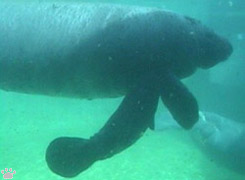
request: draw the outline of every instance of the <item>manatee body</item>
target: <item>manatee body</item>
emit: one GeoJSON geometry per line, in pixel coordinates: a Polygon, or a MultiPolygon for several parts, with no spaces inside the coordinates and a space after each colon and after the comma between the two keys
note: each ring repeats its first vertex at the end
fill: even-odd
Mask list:
{"type": "Polygon", "coordinates": [[[227,59],[232,52],[232,47],[229,42],[212,31],[194,19],[161,9],[99,4],[34,3],[0,3],[0,88],[6,90],[27,93],[90,99],[122,96],[126,96],[118,108],[101,130],[88,139],[63,137],[55,140],[49,144],[46,154],[46,161],[53,172],[65,177],[74,177],[92,165],[96,161],[108,158],[120,152],[134,143],[144,132],[148,127],[152,126],[159,96],[177,122],[186,129],[190,129],[198,119],[198,105],[196,99],[179,80],[194,73],[197,68],[209,68],[227,59]]]}
{"type": "Polygon", "coordinates": [[[37,4],[33,3],[27,4],[5,4],[1,3],[0,10],[0,87],[6,90],[29,93],[86,98],[111,97],[124,95],[134,86],[141,75],[156,65],[167,69],[175,74],[179,79],[192,74],[197,67],[210,67],[219,62],[225,60],[231,52],[231,45],[221,37],[216,36],[213,32],[202,25],[196,20],[167,11],[156,9],[94,4],[76,4],[72,5],[51,3],[37,4]]]}
{"type": "MultiPolygon", "coordinates": [[[[210,112],[200,112],[200,116],[199,121],[195,125],[190,132],[190,134],[193,140],[208,157],[216,162],[221,164],[238,172],[244,174],[245,172],[245,124],[239,123],[214,113],[210,112]]],[[[173,119],[169,113],[165,113],[162,116],[155,119],[155,131],[162,131],[168,129],[179,129],[181,128],[173,119]]]]}

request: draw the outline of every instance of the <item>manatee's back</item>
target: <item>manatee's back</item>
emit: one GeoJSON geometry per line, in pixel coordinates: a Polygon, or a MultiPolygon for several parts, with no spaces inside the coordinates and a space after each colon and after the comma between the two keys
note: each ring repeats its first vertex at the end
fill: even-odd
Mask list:
{"type": "MultiPolygon", "coordinates": [[[[172,50],[183,48],[179,51],[187,56],[186,50],[191,49],[195,46],[188,42],[184,47],[182,44],[185,37],[180,32],[184,31],[188,33],[190,26],[185,22],[185,18],[177,15],[173,13],[152,8],[133,7],[112,5],[94,4],[34,3],[0,3],[0,52],[0,88],[7,90],[27,93],[86,98],[107,97],[123,95],[127,92],[128,88],[134,85],[136,80],[148,69],[149,65],[152,61],[162,61],[166,58],[168,62],[183,62],[183,59],[175,58],[177,53],[172,50]]],[[[186,67],[192,73],[193,69],[187,62],[185,66],[179,66],[183,69],[186,67]]],[[[171,67],[178,67],[174,65],[171,67]]]]}
{"type": "MultiPolygon", "coordinates": [[[[104,60],[97,58],[90,61],[90,57],[95,53],[88,42],[95,37],[95,34],[102,32],[105,27],[110,23],[135,14],[145,13],[150,10],[145,9],[106,5],[94,4],[37,3],[0,3],[0,83],[0,87],[6,90],[17,91],[28,93],[35,93],[42,94],[92,98],[95,96],[92,91],[96,89],[95,85],[100,83],[94,82],[102,75],[92,72],[99,68],[97,64],[108,64],[105,62],[95,62],[104,60]]],[[[95,44],[96,48],[101,44],[95,44]]]]}

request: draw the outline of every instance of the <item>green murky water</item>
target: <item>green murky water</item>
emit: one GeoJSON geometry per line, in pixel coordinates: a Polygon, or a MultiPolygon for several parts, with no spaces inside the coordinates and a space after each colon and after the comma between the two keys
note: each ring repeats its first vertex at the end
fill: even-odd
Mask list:
{"type": "MultiPolygon", "coordinates": [[[[12,168],[17,171],[13,179],[20,180],[27,180],[31,179],[40,180],[55,180],[64,179],[52,173],[47,166],[45,160],[45,151],[50,141],[61,136],[69,136],[88,137],[96,132],[105,123],[108,118],[115,110],[122,100],[121,98],[113,99],[85,100],[49,97],[44,96],[19,94],[0,90],[0,169],[8,168],[12,168]]],[[[242,0],[224,1],[215,0],[211,1],[203,0],[194,0],[172,1],[168,0],[146,1],[111,1],[107,0],[102,2],[130,4],[145,6],[164,7],[199,19],[230,39],[234,47],[234,52],[231,58],[226,62],[212,69],[208,72],[199,72],[193,77],[187,80],[186,83],[196,96],[199,101],[201,108],[219,113],[235,120],[245,122],[244,104],[245,92],[245,75],[244,50],[245,46],[244,35],[245,24],[242,20],[245,16],[244,10],[245,4],[242,0]]],[[[157,180],[161,179],[168,180],[244,180],[245,176],[239,174],[216,163],[201,152],[191,140],[186,131],[172,130],[168,130],[164,132],[153,132],[148,130],[144,136],[134,145],[128,149],[110,159],[98,162],[74,179],[97,180],[157,180]]],[[[163,111],[163,107],[159,107],[159,111],[163,111]]]]}

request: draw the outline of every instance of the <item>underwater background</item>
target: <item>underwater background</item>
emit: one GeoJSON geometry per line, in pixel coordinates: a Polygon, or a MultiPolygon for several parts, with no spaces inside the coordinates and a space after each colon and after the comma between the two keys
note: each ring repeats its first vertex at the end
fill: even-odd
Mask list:
{"type": "MultiPolygon", "coordinates": [[[[11,168],[16,171],[13,179],[20,180],[34,179],[39,180],[55,180],[66,179],[51,173],[45,161],[45,152],[48,145],[52,140],[60,136],[89,137],[100,129],[121,102],[122,98],[86,100],[21,94],[0,90],[0,169],[11,168]]],[[[164,8],[196,18],[230,40],[233,46],[234,51],[229,60],[207,71],[199,71],[188,79],[183,80],[196,97],[202,110],[214,112],[236,121],[245,123],[245,55],[244,51],[245,47],[245,0],[152,0],[108,0],[104,1],[92,0],[91,2],[116,3],[121,4],[164,8]]],[[[109,159],[95,163],[92,167],[73,179],[98,180],[177,180],[244,180],[245,176],[235,172],[215,162],[200,151],[190,138],[188,132],[184,130],[168,130],[160,132],[155,132],[148,130],[143,137],[132,146],[121,153],[109,159]]],[[[156,116],[167,109],[160,104],[156,116]]],[[[68,2],[86,2],[81,0],[74,0],[68,2]]],[[[37,2],[47,2],[47,0],[40,0],[37,2]]],[[[22,3],[32,2],[29,0],[22,3]]]]}

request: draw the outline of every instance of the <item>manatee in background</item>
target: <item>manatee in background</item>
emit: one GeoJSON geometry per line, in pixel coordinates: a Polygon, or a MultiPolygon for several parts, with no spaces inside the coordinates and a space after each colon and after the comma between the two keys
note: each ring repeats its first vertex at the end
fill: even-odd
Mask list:
{"type": "Polygon", "coordinates": [[[177,122],[185,129],[190,129],[198,119],[198,105],[196,100],[180,80],[193,74],[197,68],[210,68],[229,57],[232,52],[232,47],[228,41],[204,26],[197,20],[168,11],[154,8],[133,7],[107,4],[76,4],[54,3],[0,3],[0,88],[8,91],[55,96],[63,96],[75,98],[102,98],[126,96],[118,108],[105,125],[96,133],[88,139],[64,137],[58,138],[50,143],[46,152],[46,160],[50,169],[54,172],[65,177],[74,177],[92,165],[96,161],[108,158],[122,151],[139,139],[148,127],[152,126],[159,96],[177,122]]]}
{"type": "MultiPolygon", "coordinates": [[[[216,162],[221,164],[239,173],[245,174],[245,124],[239,123],[235,121],[226,118],[217,114],[210,112],[200,112],[200,117],[198,122],[194,126],[190,132],[192,139],[205,154],[210,158],[216,162]]],[[[155,125],[154,130],[158,131],[162,131],[168,129],[179,129],[181,128],[173,119],[169,113],[162,113],[155,120],[155,125]]]]}

